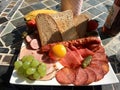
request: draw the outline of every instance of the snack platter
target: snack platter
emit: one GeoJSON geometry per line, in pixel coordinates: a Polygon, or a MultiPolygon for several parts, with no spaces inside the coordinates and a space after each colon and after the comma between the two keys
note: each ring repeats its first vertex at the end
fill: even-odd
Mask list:
{"type": "MultiPolygon", "coordinates": [[[[62,85],[58,83],[56,79],[57,78],[51,78],[53,79],[45,81],[39,80],[37,80],[33,81],[26,78],[18,75],[16,71],[17,70],[13,70],[10,80],[11,85],[12,84],[23,85],[54,85],[58,86],[62,85]]],[[[114,72],[110,63],[109,61],[108,65],[109,63],[109,71],[104,77],[104,78],[96,82],[94,82],[88,85],[88,86],[101,85],[109,84],[118,83],[119,81],[116,76],[114,72]]],[[[21,47],[21,48],[26,46],[24,42],[23,43],[21,47]]],[[[71,83],[69,86],[73,86],[71,83]]],[[[99,36],[98,38],[100,38],[99,36]]],[[[19,59],[19,56],[18,57],[19,59]]],[[[58,65],[59,67],[59,64],[58,65]]]]}
{"type": "MultiPolygon", "coordinates": [[[[39,76],[41,72],[43,74],[42,70],[39,70],[40,63],[42,63],[47,66],[46,67],[46,75],[41,77],[37,78],[37,80],[32,80],[36,78],[34,78],[34,73],[30,74],[26,72],[30,66],[26,69],[21,65],[23,72],[23,67],[26,74],[27,73],[28,74],[26,78],[25,77],[18,74],[17,69],[16,70],[14,69],[10,79],[10,83],[12,84],[25,85],[53,85],[60,86],[64,85],[69,86],[82,86],[101,85],[117,83],[119,82],[119,81],[116,76],[108,59],[106,56],[105,51],[102,45],[101,46],[101,41],[97,31],[98,30],[94,29],[97,28],[98,24],[94,25],[92,20],[92,24],[90,24],[91,20],[88,25],[88,19],[85,15],[81,15],[76,18],[73,21],[72,12],[68,10],[68,11],[61,12],[54,14],[49,15],[45,14],[41,14],[37,15],[36,19],[37,33],[34,32],[33,34],[27,35],[24,37],[25,41],[23,43],[21,47],[20,53],[16,61],[21,60],[20,62],[24,64],[24,60],[22,60],[23,57],[29,55],[33,55],[33,56],[36,60],[40,61],[38,65],[38,66],[35,67],[34,71],[39,72],[39,76]],[[53,55],[57,55],[54,53],[60,53],[61,55],[60,49],[57,48],[55,52],[51,51],[55,45],[63,45],[64,49],[67,53],[62,57],[57,57],[53,55]],[[96,32],[89,31],[90,35],[86,31],[86,27],[89,27],[89,29],[93,30],[96,32]],[[86,66],[87,63],[87,66],[83,67],[83,62],[86,66]],[[86,37],[87,34],[91,36],[86,37]],[[82,19],[84,20],[82,21],[78,21],[82,19]],[[45,53],[44,50],[48,50],[45,53]],[[84,25],[81,23],[85,22],[84,25]],[[93,29],[92,25],[95,27],[93,29]],[[48,77],[52,77],[50,78],[48,80],[48,77]],[[48,32],[47,34],[45,33],[48,32]],[[70,33],[65,33],[68,32],[70,33]],[[81,37],[83,38],[78,38],[81,37]],[[52,67],[52,72],[51,70],[52,67]]],[[[96,23],[96,21],[93,22],[96,23]]],[[[32,24],[33,26],[33,21],[32,24]]],[[[35,59],[30,59],[33,60],[35,59]]]]}
{"type": "MultiPolygon", "coordinates": [[[[11,85],[12,84],[23,85],[51,85],[49,86],[53,85],[60,86],[60,85],[56,80],[54,77],[52,80],[47,81],[43,81],[35,80],[37,81],[32,81],[23,77],[19,77],[14,69],[10,80],[11,85]]],[[[119,81],[116,76],[109,62],[109,68],[110,70],[109,71],[102,80],[95,82],[94,81],[91,85],[90,83],[91,86],[98,85],[102,85],[109,84],[118,83],[119,81]]]]}

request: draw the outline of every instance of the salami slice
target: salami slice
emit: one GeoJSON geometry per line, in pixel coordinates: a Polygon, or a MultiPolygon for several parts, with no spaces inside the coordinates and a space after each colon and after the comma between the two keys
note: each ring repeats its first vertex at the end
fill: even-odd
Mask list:
{"type": "Polygon", "coordinates": [[[103,61],[96,60],[92,60],[91,63],[91,64],[95,64],[99,66],[101,66],[101,67],[103,71],[104,75],[109,71],[109,66],[107,62],[103,61]]]}
{"type": "Polygon", "coordinates": [[[74,82],[72,83],[77,86],[85,85],[88,79],[88,76],[84,69],[83,69],[80,67],[76,69],[76,77],[74,82]]]}
{"type": "Polygon", "coordinates": [[[109,67],[108,63],[104,62],[101,62],[102,67],[104,75],[108,73],[109,69],[109,67]]]}
{"type": "Polygon", "coordinates": [[[95,52],[99,49],[101,45],[99,44],[91,44],[87,46],[87,48],[94,52],[95,52]]]}
{"type": "Polygon", "coordinates": [[[84,69],[88,76],[88,81],[87,79],[86,85],[87,85],[95,81],[96,80],[96,76],[95,72],[88,68],[86,68],[84,69]]]}
{"type": "Polygon", "coordinates": [[[75,75],[74,70],[73,70],[69,68],[64,68],[66,67],[63,68],[56,73],[56,77],[55,75],[57,81],[61,84],[72,84],[75,79],[75,75]]]}
{"type": "Polygon", "coordinates": [[[96,80],[94,81],[99,81],[100,80],[104,77],[104,73],[102,68],[101,65],[93,64],[91,64],[91,65],[86,68],[88,68],[94,71],[96,75],[96,80]]]}
{"type": "Polygon", "coordinates": [[[100,45],[98,51],[97,49],[96,53],[105,53],[105,48],[104,50],[103,46],[100,45]]]}
{"type": "Polygon", "coordinates": [[[96,53],[93,55],[93,59],[91,60],[103,61],[108,62],[108,59],[105,53],[96,53]]]}

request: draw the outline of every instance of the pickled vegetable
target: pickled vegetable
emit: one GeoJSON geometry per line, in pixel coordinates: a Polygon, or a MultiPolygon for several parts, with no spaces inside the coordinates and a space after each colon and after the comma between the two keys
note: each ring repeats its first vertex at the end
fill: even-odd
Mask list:
{"type": "Polygon", "coordinates": [[[85,68],[89,65],[92,59],[92,56],[90,55],[88,56],[84,59],[84,60],[82,64],[82,67],[85,68]]]}

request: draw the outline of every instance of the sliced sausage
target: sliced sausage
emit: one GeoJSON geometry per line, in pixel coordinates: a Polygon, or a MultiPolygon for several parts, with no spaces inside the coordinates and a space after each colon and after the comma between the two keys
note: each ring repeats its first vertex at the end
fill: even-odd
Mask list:
{"type": "Polygon", "coordinates": [[[88,75],[87,74],[83,68],[80,67],[76,69],[76,75],[75,73],[76,76],[75,81],[72,83],[77,86],[85,85],[88,79],[88,75]]]}
{"type": "Polygon", "coordinates": [[[69,68],[64,68],[66,67],[63,68],[56,73],[56,77],[55,75],[57,81],[61,84],[72,84],[75,79],[75,75],[74,70],[73,70],[69,68]]]}
{"type": "Polygon", "coordinates": [[[94,52],[95,52],[99,49],[101,45],[99,44],[89,44],[91,45],[88,44],[87,48],[94,52]]]}
{"type": "Polygon", "coordinates": [[[32,39],[30,43],[31,48],[35,50],[40,48],[39,44],[37,39],[32,39]]]}
{"type": "Polygon", "coordinates": [[[101,67],[103,71],[104,75],[109,71],[109,66],[107,62],[98,60],[93,60],[92,59],[91,64],[95,64],[99,66],[101,66],[101,67]]]}
{"type": "Polygon", "coordinates": [[[102,67],[104,75],[108,73],[109,71],[109,67],[108,63],[104,62],[101,62],[102,67]]]}
{"type": "Polygon", "coordinates": [[[98,51],[97,49],[96,53],[105,53],[105,50],[103,46],[101,45],[100,44],[98,51]]]}
{"type": "Polygon", "coordinates": [[[103,61],[108,62],[108,59],[105,53],[96,53],[93,55],[93,59],[91,60],[103,61]]]}
{"type": "Polygon", "coordinates": [[[95,81],[96,80],[96,76],[95,72],[88,68],[86,68],[84,69],[88,76],[88,81],[87,79],[86,85],[87,85],[95,81]]]}
{"type": "MultiPolygon", "coordinates": [[[[88,48],[88,46],[95,44],[96,46],[100,45],[101,41],[96,37],[89,37],[85,38],[82,38],[74,40],[68,41],[59,42],[45,45],[41,47],[40,51],[43,52],[48,52],[50,50],[51,46],[52,46],[59,43],[64,45],[64,46],[69,48],[69,45],[71,48],[71,45],[76,47],[77,49],[80,48],[88,48]]],[[[91,51],[93,49],[92,47],[91,51]]]]}
{"type": "Polygon", "coordinates": [[[29,43],[30,43],[30,42],[32,39],[33,38],[29,35],[28,34],[25,38],[26,42],[29,43]]]}
{"type": "Polygon", "coordinates": [[[104,73],[102,69],[102,66],[100,65],[95,64],[91,64],[91,65],[86,68],[88,68],[94,71],[96,75],[96,80],[94,81],[99,81],[100,80],[104,77],[104,73]]]}

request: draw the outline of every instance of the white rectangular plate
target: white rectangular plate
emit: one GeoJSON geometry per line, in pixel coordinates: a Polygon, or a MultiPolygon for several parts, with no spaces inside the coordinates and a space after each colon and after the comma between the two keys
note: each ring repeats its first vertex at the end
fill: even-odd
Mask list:
{"type": "MultiPolygon", "coordinates": [[[[37,81],[32,81],[24,77],[18,76],[17,72],[15,71],[17,70],[13,70],[13,72],[11,76],[10,81],[11,84],[24,85],[53,85],[60,86],[60,85],[56,80],[54,77],[52,80],[45,81],[35,80],[37,81]]],[[[119,81],[116,76],[114,72],[110,63],[109,64],[109,71],[104,77],[104,78],[99,81],[91,83],[90,85],[103,85],[108,84],[119,83],[119,81]]]]}
{"type": "MultiPolygon", "coordinates": [[[[32,81],[24,77],[18,76],[18,75],[14,69],[13,72],[11,76],[10,81],[11,84],[26,85],[53,85],[60,86],[60,85],[54,77],[52,80],[45,81],[35,80],[37,81],[32,81]]],[[[109,71],[104,77],[104,78],[99,81],[91,83],[90,85],[94,86],[95,85],[103,85],[108,84],[119,83],[119,80],[118,80],[116,75],[113,70],[111,65],[109,62],[109,71]]],[[[22,46],[26,45],[24,43],[23,42],[22,46]]]]}

